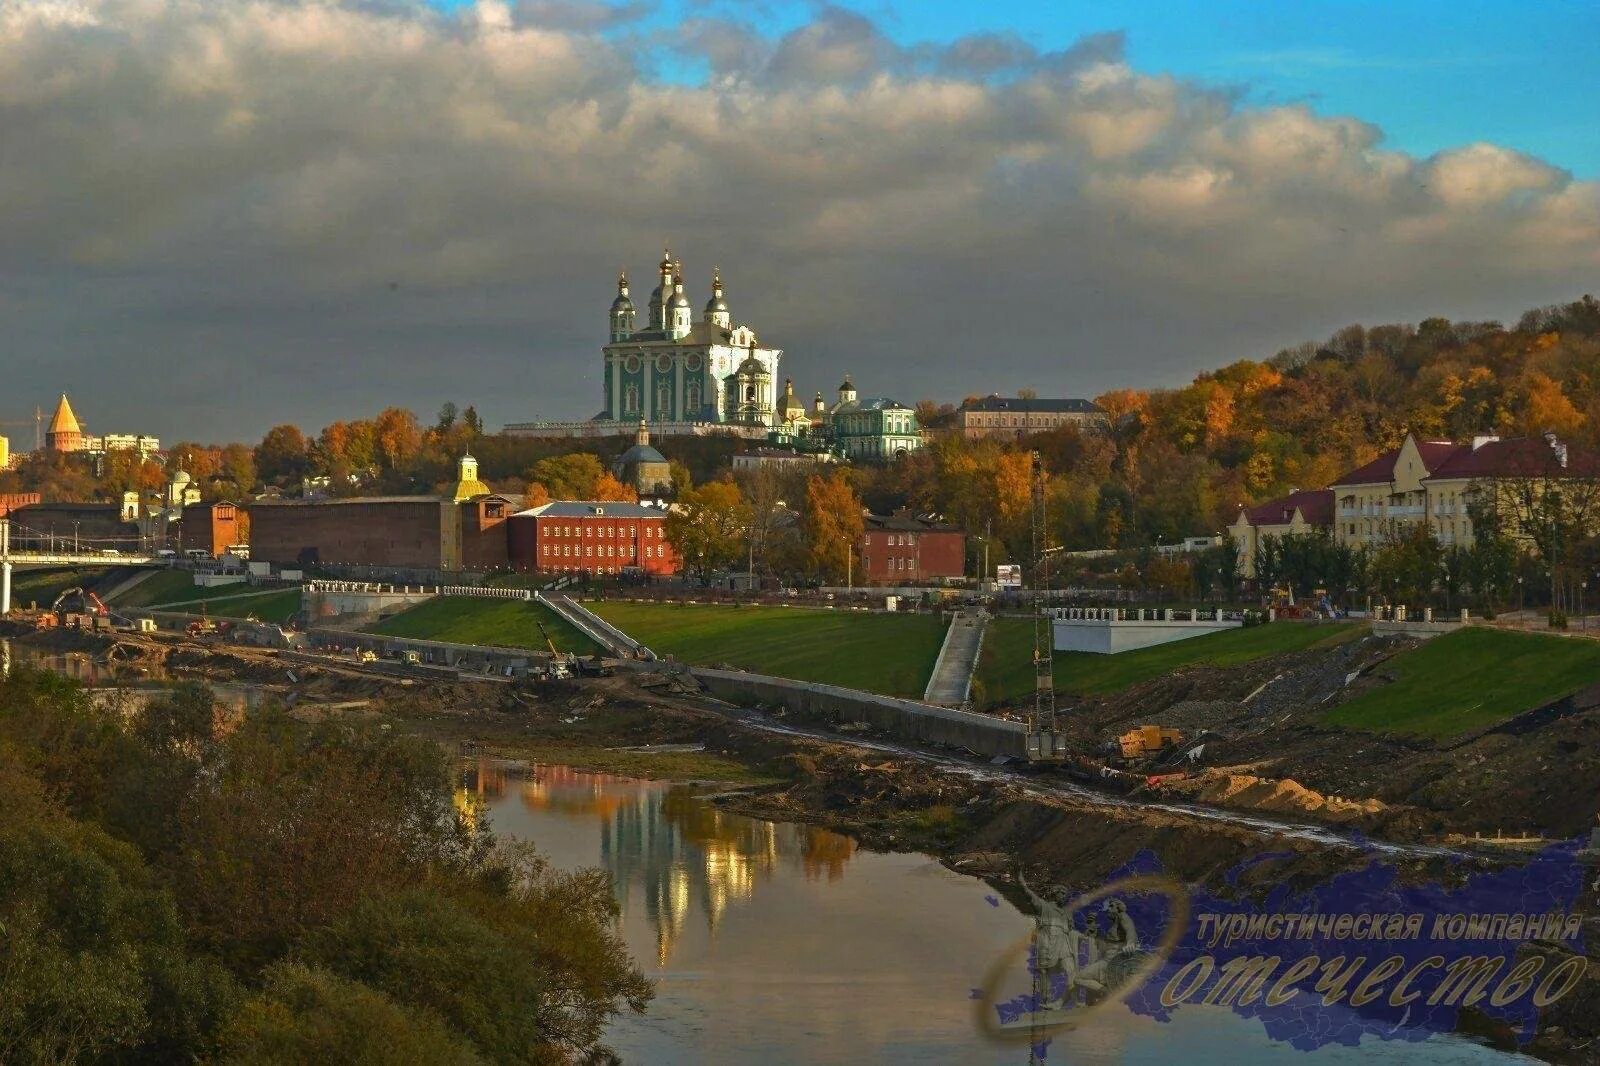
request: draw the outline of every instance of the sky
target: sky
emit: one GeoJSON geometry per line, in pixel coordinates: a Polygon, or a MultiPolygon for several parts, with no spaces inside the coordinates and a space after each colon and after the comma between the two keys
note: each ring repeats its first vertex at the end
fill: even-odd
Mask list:
{"type": "MultiPolygon", "coordinates": [[[[0,422],[24,421],[65,390],[92,432],[154,432],[166,439],[249,440],[285,420],[309,429],[402,404],[427,419],[445,401],[475,405],[489,423],[590,417],[599,407],[599,355],[618,268],[632,272],[640,304],[664,244],[684,261],[690,299],[704,303],[713,265],[722,268],[734,316],[778,348],[800,394],[832,390],[847,371],[864,393],[911,401],[1031,387],[1043,395],[1090,396],[1114,387],[1176,386],[1199,372],[1362,322],[1500,318],[1600,289],[1599,4],[1386,4],[857,2],[492,0],[0,0],[0,422]]],[[[0,426],[21,447],[31,429],[0,426]]]]}

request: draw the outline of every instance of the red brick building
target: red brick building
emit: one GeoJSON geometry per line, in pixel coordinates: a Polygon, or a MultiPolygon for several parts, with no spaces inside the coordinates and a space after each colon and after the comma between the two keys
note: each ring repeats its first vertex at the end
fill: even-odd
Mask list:
{"type": "Polygon", "coordinates": [[[182,509],[181,520],[171,529],[167,546],[180,551],[199,549],[204,550],[213,557],[219,557],[232,545],[240,543],[238,508],[232,503],[215,502],[188,505],[182,509]]]}
{"type": "Polygon", "coordinates": [[[0,494],[0,518],[5,518],[13,510],[41,502],[40,493],[18,493],[0,494]]]}
{"type": "Polygon", "coordinates": [[[470,571],[484,571],[508,568],[511,564],[509,549],[509,520],[521,507],[521,498],[498,494],[492,494],[460,503],[460,528],[461,568],[470,571]]]}
{"type": "Polygon", "coordinates": [[[459,570],[459,504],[436,496],[396,496],[316,500],[263,500],[251,505],[251,558],[288,566],[310,566],[320,564],[347,564],[430,570],[459,570]]]}
{"type": "Polygon", "coordinates": [[[965,533],[953,526],[908,515],[881,516],[867,515],[859,549],[863,582],[870,584],[897,585],[941,583],[965,577],[965,533]]]}
{"type": "Polygon", "coordinates": [[[637,568],[655,576],[677,573],[679,561],[666,537],[664,510],[631,503],[580,501],[557,501],[515,514],[509,519],[511,565],[516,569],[555,573],[617,574],[626,568],[637,568]]]}

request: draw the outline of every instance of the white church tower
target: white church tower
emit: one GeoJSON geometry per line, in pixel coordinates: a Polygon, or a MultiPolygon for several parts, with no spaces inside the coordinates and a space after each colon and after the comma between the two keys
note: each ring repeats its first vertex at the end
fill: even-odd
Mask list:
{"type": "Polygon", "coordinates": [[[618,280],[618,293],[611,307],[610,316],[610,336],[613,343],[625,340],[635,331],[636,311],[630,297],[626,271],[621,271],[618,280]]]}

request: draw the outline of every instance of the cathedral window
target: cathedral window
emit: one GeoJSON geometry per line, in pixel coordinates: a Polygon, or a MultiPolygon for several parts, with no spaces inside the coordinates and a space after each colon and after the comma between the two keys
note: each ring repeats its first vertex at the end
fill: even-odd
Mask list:
{"type": "Polygon", "coordinates": [[[624,405],[625,411],[631,414],[639,412],[639,391],[637,386],[631,384],[626,387],[624,405]]]}

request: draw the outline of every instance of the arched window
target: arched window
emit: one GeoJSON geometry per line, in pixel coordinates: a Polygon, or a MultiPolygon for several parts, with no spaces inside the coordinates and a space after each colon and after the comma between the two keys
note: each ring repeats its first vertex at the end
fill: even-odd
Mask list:
{"type": "Polygon", "coordinates": [[[656,395],[656,413],[658,417],[664,416],[670,411],[671,401],[671,387],[667,382],[658,383],[656,395]]]}
{"type": "Polygon", "coordinates": [[[691,382],[686,386],[685,395],[686,412],[691,416],[697,415],[701,407],[700,388],[698,382],[691,382]]]}
{"type": "Polygon", "coordinates": [[[746,389],[746,398],[747,402],[755,403],[756,399],[756,387],[753,385],[748,385],[746,389]]]}
{"type": "Polygon", "coordinates": [[[639,391],[637,385],[629,384],[625,390],[625,402],[624,400],[625,411],[629,413],[637,413],[639,410],[639,391]]]}

